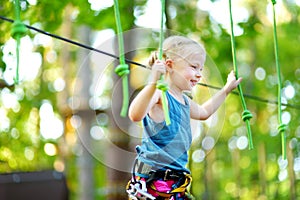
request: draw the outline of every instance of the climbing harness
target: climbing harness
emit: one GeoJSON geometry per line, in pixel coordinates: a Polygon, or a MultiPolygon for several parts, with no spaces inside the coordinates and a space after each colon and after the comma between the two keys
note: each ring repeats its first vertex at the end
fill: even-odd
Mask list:
{"type": "Polygon", "coordinates": [[[134,200],[141,199],[149,199],[164,198],[177,200],[185,199],[189,199],[191,195],[187,194],[187,188],[190,183],[192,179],[190,174],[183,172],[174,171],[169,169],[163,170],[154,170],[155,168],[140,161],[136,159],[133,166],[132,175],[132,179],[128,182],[127,187],[127,191],[129,198],[134,200]]]}
{"type": "MultiPolygon", "coordinates": [[[[247,108],[243,93],[242,88],[240,83],[238,86],[238,90],[240,95],[241,103],[242,101],[242,106],[244,111],[242,113],[242,120],[246,123],[248,135],[249,145],[249,149],[253,149],[253,144],[251,131],[250,124],[250,119],[253,117],[251,113],[247,108]]],[[[231,5],[231,0],[229,0],[229,9],[230,15],[231,33],[231,43],[232,49],[233,65],[235,73],[236,78],[238,78],[238,71],[236,57],[236,51],[234,34],[233,27],[233,23],[231,5]]]]}
{"type": "MultiPolygon", "coordinates": [[[[166,93],[168,89],[168,85],[167,84],[164,80],[164,76],[163,75],[159,78],[161,79],[157,81],[156,87],[162,91],[162,105],[166,123],[166,125],[170,125],[170,120],[168,108],[167,102],[166,93]]],[[[165,7],[165,0],[161,0],[161,21],[160,32],[159,51],[158,59],[161,60],[162,60],[163,56],[163,44],[164,36],[163,27],[164,23],[165,7]]]]}
{"type": "Polygon", "coordinates": [[[130,71],[129,68],[128,64],[126,64],[125,59],[124,46],[122,30],[120,16],[119,9],[118,0],[114,0],[114,10],[117,28],[118,41],[119,51],[119,62],[120,64],[116,67],[115,72],[118,76],[122,77],[123,100],[120,116],[125,117],[127,114],[128,107],[129,103],[128,80],[128,75],[130,71]]]}
{"type": "Polygon", "coordinates": [[[281,108],[282,106],[281,95],[282,97],[281,89],[282,87],[281,74],[279,62],[278,49],[277,33],[276,24],[276,17],[275,8],[276,0],[270,0],[272,1],[273,13],[273,28],[274,42],[274,46],[275,58],[277,74],[278,84],[278,120],[279,124],[277,128],[278,132],[281,134],[282,148],[282,156],[285,161],[286,157],[286,135],[285,130],[287,129],[287,125],[282,123],[282,112],[281,108]]]}
{"type": "Polygon", "coordinates": [[[16,56],[17,60],[16,69],[16,75],[14,79],[15,84],[18,84],[19,82],[19,73],[20,53],[20,41],[22,37],[26,34],[27,29],[25,25],[21,22],[20,17],[20,4],[19,0],[15,0],[15,18],[16,18],[12,26],[11,35],[16,41],[16,56]]]}

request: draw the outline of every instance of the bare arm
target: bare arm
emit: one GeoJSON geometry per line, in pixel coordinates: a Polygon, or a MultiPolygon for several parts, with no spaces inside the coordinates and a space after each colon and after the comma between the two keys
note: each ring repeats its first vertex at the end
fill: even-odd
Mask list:
{"type": "Polygon", "coordinates": [[[132,102],[129,108],[129,118],[133,121],[141,121],[150,111],[154,106],[160,102],[161,91],[160,93],[160,91],[156,89],[156,82],[160,77],[160,75],[165,73],[166,72],[166,68],[164,63],[160,61],[156,61],[154,65],[152,66],[151,79],[150,84],[146,85],[142,90],[135,98],[132,102]]]}
{"type": "Polygon", "coordinates": [[[129,118],[133,121],[141,121],[154,105],[158,102],[159,98],[159,94],[154,83],[149,85],[145,86],[142,90],[135,98],[132,102],[129,108],[129,118]]]}
{"type": "Polygon", "coordinates": [[[190,102],[191,108],[190,106],[191,111],[191,115],[190,113],[192,119],[204,120],[210,117],[221,105],[225,100],[227,96],[232,90],[236,88],[238,84],[243,80],[240,77],[237,81],[236,79],[233,71],[230,72],[228,76],[226,85],[210,99],[207,101],[202,105],[197,104],[193,101],[190,102]]]}

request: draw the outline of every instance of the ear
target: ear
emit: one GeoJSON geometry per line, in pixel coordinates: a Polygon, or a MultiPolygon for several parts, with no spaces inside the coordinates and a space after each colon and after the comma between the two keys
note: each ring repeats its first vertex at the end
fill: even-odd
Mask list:
{"type": "Polygon", "coordinates": [[[167,67],[172,68],[173,66],[173,61],[171,59],[167,59],[165,62],[167,66],[167,67]]]}
{"type": "Polygon", "coordinates": [[[167,59],[165,62],[166,66],[168,72],[172,73],[173,71],[173,61],[171,59],[167,59]]]}

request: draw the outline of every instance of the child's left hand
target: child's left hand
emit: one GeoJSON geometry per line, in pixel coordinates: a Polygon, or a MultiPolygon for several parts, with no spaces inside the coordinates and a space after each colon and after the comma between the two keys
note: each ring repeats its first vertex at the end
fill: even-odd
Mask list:
{"type": "Polygon", "coordinates": [[[234,89],[235,89],[242,80],[242,78],[241,77],[237,79],[236,79],[234,71],[232,70],[228,75],[226,85],[225,84],[224,89],[226,93],[227,94],[228,94],[234,89]]]}

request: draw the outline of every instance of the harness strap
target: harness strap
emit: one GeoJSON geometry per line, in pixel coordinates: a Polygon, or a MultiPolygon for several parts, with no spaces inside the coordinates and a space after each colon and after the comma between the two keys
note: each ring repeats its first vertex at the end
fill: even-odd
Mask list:
{"type": "Polygon", "coordinates": [[[190,183],[192,180],[192,178],[190,174],[185,174],[185,179],[184,183],[179,186],[176,188],[175,188],[167,193],[158,191],[152,182],[150,185],[150,188],[154,191],[159,195],[163,197],[170,197],[174,195],[176,193],[183,193],[185,192],[187,187],[190,183]]]}
{"type": "Polygon", "coordinates": [[[154,167],[149,165],[145,163],[140,161],[141,160],[136,159],[133,170],[134,170],[134,173],[137,172],[138,174],[147,175],[147,176],[152,172],[156,171],[154,167]],[[135,170],[136,168],[136,171],[135,170]]]}

